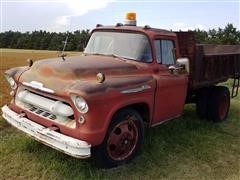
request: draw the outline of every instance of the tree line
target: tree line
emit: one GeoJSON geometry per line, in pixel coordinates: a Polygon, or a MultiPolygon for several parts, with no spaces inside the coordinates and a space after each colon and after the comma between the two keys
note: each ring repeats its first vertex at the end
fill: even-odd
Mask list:
{"type": "MultiPolygon", "coordinates": [[[[41,31],[25,32],[20,32],[8,31],[0,33],[0,48],[28,49],[51,50],[56,50],[60,51],[63,47],[63,43],[68,35],[68,40],[66,48],[67,51],[82,51],[86,45],[90,37],[90,30],[79,30],[72,32],[58,33],[54,32],[50,32],[39,30],[41,31]]],[[[194,32],[197,43],[203,43],[226,44],[240,44],[240,31],[231,24],[227,24],[224,28],[213,29],[209,29],[208,31],[197,29],[194,32]]]]}
{"type": "Polygon", "coordinates": [[[65,33],[60,32],[58,33],[54,32],[50,32],[39,30],[41,31],[25,32],[20,32],[8,31],[1,33],[0,34],[0,48],[5,48],[26,49],[48,50],[62,50],[63,48],[63,44],[66,39],[68,35],[68,39],[66,49],[68,51],[83,51],[83,50],[87,43],[90,37],[90,30],[83,30],[79,31],[79,30],[72,32],[63,32],[65,33]]]}

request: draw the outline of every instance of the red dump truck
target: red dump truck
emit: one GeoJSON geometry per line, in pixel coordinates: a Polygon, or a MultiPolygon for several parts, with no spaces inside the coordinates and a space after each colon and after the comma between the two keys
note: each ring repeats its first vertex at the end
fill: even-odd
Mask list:
{"type": "Polygon", "coordinates": [[[223,122],[227,117],[230,104],[230,96],[235,97],[238,92],[240,73],[240,45],[216,45],[196,44],[193,32],[173,32],[165,30],[152,28],[147,25],[143,27],[136,26],[135,14],[128,14],[125,25],[119,23],[114,26],[106,26],[98,25],[93,31],[83,55],[71,57],[60,57],[38,61],[29,64],[29,66],[12,68],[4,73],[12,89],[10,93],[13,98],[9,104],[2,107],[3,117],[11,124],[40,142],[76,158],[85,158],[93,156],[99,167],[108,168],[114,167],[128,162],[134,158],[138,152],[144,139],[144,124],[148,127],[152,127],[181,116],[184,110],[184,105],[188,103],[195,103],[197,113],[203,118],[209,119],[215,122],[223,122]],[[228,88],[217,84],[226,81],[231,78],[233,79],[233,88],[230,93],[228,88]]]}

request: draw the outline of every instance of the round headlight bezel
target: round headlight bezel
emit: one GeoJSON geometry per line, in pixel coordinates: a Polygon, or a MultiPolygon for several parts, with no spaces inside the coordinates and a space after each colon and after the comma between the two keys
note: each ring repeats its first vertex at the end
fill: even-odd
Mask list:
{"type": "Polygon", "coordinates": [[[73,96],[72,99],[76,108],[77,108],[79,112],[83,114],[87,113],[89,109],[88,105],[86,101],[83,97],[79,96],[73,96]]]}

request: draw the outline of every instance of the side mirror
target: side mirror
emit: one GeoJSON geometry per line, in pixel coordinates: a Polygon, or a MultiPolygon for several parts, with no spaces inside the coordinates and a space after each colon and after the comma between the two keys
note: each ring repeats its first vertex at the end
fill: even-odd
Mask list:
{"type": "Polygon", "coordinates": [[[190,69],[189,60],[188,58],[178,58],[177,60],[177,64],[180,66],[184,67],[185,69],[188,73],[189,74],[190,73],[190,69]]]}

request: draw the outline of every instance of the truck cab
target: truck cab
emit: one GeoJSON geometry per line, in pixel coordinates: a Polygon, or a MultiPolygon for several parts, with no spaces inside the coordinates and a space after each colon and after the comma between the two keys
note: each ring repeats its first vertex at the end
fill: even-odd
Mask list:
{"type": "MultiPolygon", "coordinates": [[[[93,33],[85,50],[86,55],[92,55],[96,54],[101,55],[107,55],[114,56],[128,63],[135,65],[137,69],[135,75],[130,72],[132,76],[140,81],[140,79],[145,79],[148,75],[149,81],[143,81],[142,84],[136,85],[135,83],[127,82],[128,89],[124,90],[124,94],[130,94],[131,96],[139,92],[142,96],[148,91],[152,91],[151,96],[152,96],[143,101],[137,103],[145,103],[148,108],[152,107],[150,111],[148,120],[149,126],[153,126],[170,119],[180,116],[183,110],[186,98],[187,91],[188,77],[187,71],[181,71],[181,73],[174,70],[180,67],[177,65],[177,58],[180,57],[178,50],[178,44],[176,34],[172,32],[164,30],[145,27],[129,26],[119,26],[100,27],[96,28],[93,33]],[[147,99],[151,99],[150,103],[147,99]],[[162,109],[162,111],[158,111],[158,109],[162,109]]],[[[128,100],[124,100],[124,103],[133,104],[131,98],[128,100]]],[[[119,76],[125,76],[128,74],[125,73],[119,76]]]]}

